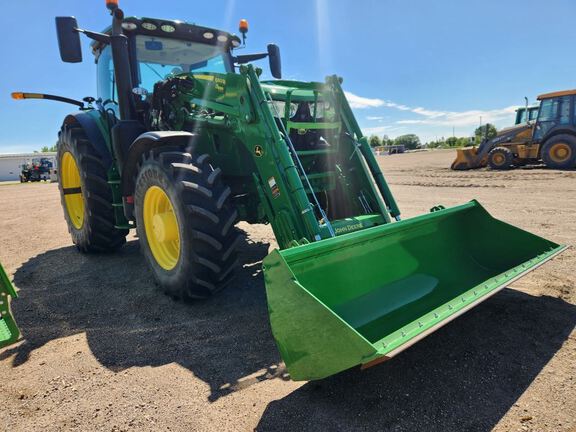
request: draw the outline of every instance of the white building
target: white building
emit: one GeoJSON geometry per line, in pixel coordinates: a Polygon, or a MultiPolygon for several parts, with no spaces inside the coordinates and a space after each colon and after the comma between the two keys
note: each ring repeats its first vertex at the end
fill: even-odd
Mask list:
{"type": "Polygon", "coordinates": [[[23,165],[29,163],[36,158],[46,157],[52,160],[55,169],[56,167],[56,153],[52,152],[45,153],[31,153],[9,154],[0,154],[0,181],[18,181],[21,170],[23,165]]]}

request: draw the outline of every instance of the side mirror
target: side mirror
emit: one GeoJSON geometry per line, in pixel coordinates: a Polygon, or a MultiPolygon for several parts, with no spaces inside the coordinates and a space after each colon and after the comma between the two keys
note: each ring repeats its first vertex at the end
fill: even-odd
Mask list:
{"type": "Polygon", "coordinates": [[[80,38],[79,32],[77,31],[78,25],[75,17],[56,17],[56,25],[59,48],[62,61],[70,63],[77,63],[82,61],[82,56],[80,38]]]}
{"type": "Polygon", "coordinates": [[[280,50],[278,46],[274,44],[269,44],[267,47],[269,59],[269,63],[272,76],[277,79],[282,79],[280,50]]]}

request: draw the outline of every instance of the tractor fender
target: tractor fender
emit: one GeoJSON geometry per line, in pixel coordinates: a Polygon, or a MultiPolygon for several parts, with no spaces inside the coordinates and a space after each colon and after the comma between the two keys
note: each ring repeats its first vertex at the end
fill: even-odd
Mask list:
{"type": "Polygon", "coordinates": [[[151,132],[146,132],[138,136],[129,147],[122,169],[122,173],[121,188],[123,197],[132,195],[135,188],[135,182],[138,171],[139,165],[142,160],[142,155],[147,154],[150,150],[162,147],[184,149],[191,153],[195,143],[196,135],[192,133],[183,131],[155,131],[151,132]]]}
{"type": "MultiPolygon", "coordinates": [[[[83,129],[91,144],[100,157],[105,168],[108,169],[111,167],[113,160],[108,144],[107,140],[103,134],[101,128],[99,127],[97,117],[100,114],[90,114],[91,111],[83,112],[82,111],[67,115],[64,121],[64,125],[69,125],[77,122],[83,129]]],[[[102,122],[105,126],[107,128],[106,122],[102,122]]]]}

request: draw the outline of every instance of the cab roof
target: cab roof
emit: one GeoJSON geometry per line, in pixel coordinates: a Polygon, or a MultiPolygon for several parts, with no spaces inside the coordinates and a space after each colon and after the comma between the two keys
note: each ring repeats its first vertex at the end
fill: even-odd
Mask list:
{"type": "Polygon", "coordinates": [[[537,98],[537,100],[549,99],[552,98],[565,96],[576,95],[576,89],[571,89],[573,90],[568,90],[552,92],[539,95],[537,98]]]}
{"type": "MultiPolygon", "coordinates": [[[[216,46],[218,45],[226,49],[233,49],[240,46],[241,42],[240,38],[236,35],[220,30],[188,23],[183,21],[162,19],[158,18],[136,17],[126,17],[123,21],[123,27],[126,35],[133,33],[149,36],[164,37],[203,43],[216,46]]],[[[105,44],[95,41],[91,45],[93,53],[97,56],[105,44]]],[[[102,32],[107,34],[111,34],[111,25],[102,32]]]]}
{"type": "MultiPolygon", "coordinates": [[[[531,105],[527,107],[528,110],[535,110],[539,109],[539,105],[531,105]]],[[[521,106],[523,107],[519,107],[514,111],[519,111],[526,110],[526,108],[525,106],[521,106]]]]}

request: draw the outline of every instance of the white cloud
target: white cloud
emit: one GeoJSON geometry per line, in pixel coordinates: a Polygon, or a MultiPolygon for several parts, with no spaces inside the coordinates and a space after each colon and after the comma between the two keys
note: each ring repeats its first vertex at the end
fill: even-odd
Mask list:
{"type": "Polygon", "coordinates": [[[517,107],[513,106],[500,109],[488,110],[471,110],[459,112],[449,111],[450,112],[430,111],[422,109],[416,109],[411,111],[424,116],[426,119],[409,119],[396,121],[396,124],[413,125],[459,126],[473,126],[478,124],[481,116],[483,123],[491,122],[492,123],[511,118],[517,107]]]}
{"type": "Polygon", "coordinates": [[[375,135],[388,134],[392,133],[400,132],[406,129],[406,127],[402,126],[379,126],[375,127],[362,128],[363,135],[375,135]]]}
{"type": "MultiPolygon", "coordinates": [[[[399,120],[395,121],[396,127],[388,126],[382,126],[363,128],[365,134],[373,134],[392,133],[406,129],[408,125],[414,127],[421,125],[429,132],[434,126],[444,128],[450,127],[450,133],[453,127],[468,129],[470,127],[478,126],[481,116],[483,124],[489,122],[498,125],[504,122],[508,124],[517,107],[513,106],[490,110],[443,111],[430,109],[422,107],[412,107],[387,100],[376,98],[367,98],[359,96],[349,92],[344,92],[350,104],[353,109],[360,109],[384,107],[415,114],[419,117],[399,120]]],[[[387,117],[381,116],[367,116],[365,120],[382,122],[387,117]]]]}
{"type": "Polygon", "coordinates": [[[385,102],[385,106],[388,107],[395,108],[403,111],[407,111],[412,110],[411,108],[405,105],[399,104],[390,101],[386,101],[388,102],[385,102]]]}
{"type": "MultiPolygon", "coordinates": [[[[408,111],[426,117],[426,119],[413,119],[401,120],[396,123],[401,124],[417,124],[440,125],[469,125],[477,123],[480,116],[487,122],[498,120],[507,117],[516,110],[517,107],[511,106],[501,109],[487,110],[471,110],[459,112],[453,111],[440,111],[419,107],[414,108],[401,104],[377,98],[367,98],[356,95],[350,92],[345,92],[346,97],[352,109],[360,109],[380,107],[385,107],[394,108],[403,111],[408,111]]],[[[381,120],[385,117],[379,116],[367,116],[366,120],[381,120]]]]}
{"type": "Polygon", "coordinates": [[[420,107],[416,107],[418,108],[411,109],[412,112],[425,116],[434,118],[437,117],[443,116],[447,114],[447,112],[439,111],[428,110],[424,108],[420,107]]]}
{"type": "Polygon", "coordinates": [[[352,109],[361,109],[379,107],[385,105],[385,101],[377,98],[373,99],[369,98],[361,97],[354,94],[346,91],[345,95],[352,109]]]}

